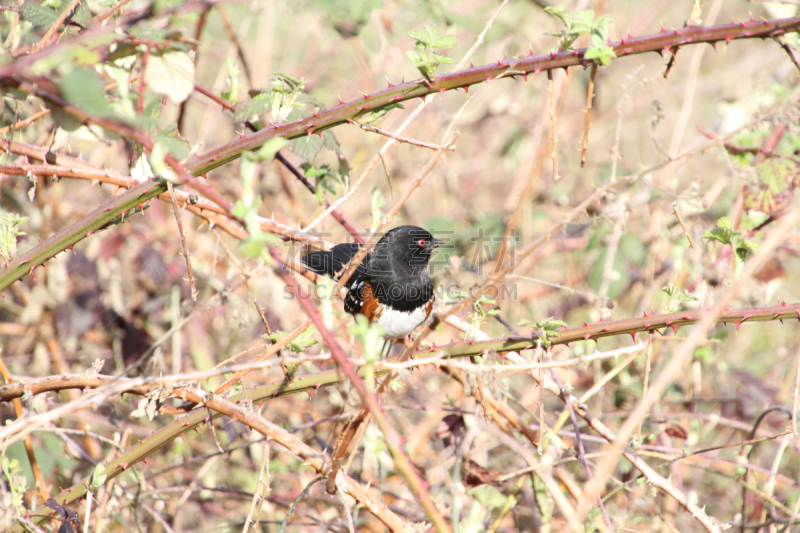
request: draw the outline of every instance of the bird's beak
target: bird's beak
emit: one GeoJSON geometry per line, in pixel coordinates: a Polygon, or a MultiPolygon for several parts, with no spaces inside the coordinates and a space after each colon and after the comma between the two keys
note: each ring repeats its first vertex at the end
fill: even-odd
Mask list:
{"type": "Polygon", "coordinates": [[[444,241],[434,238],[432,244],[432,248],[435,249],[445,244],[444,241]]]}

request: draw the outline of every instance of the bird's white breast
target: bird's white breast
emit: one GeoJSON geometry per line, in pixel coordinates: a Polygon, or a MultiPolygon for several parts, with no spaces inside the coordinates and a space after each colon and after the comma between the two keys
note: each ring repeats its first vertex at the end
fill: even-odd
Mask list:
{"type": "Polygon", "coordinates": [[[412,311],[398,311],[386,306],[381,314],[376,321],[384,330],[384,337],[388,339],[395,339],[402,338],[408,335],[412,332],[426,320],[428,316],[428,305],[424,305],[412,311]]]}

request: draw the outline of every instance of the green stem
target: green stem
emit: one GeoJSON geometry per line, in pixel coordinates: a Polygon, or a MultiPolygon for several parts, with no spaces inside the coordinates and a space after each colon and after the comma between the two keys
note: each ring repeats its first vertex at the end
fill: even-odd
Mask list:
{"type": "Polygon", "coordinates": [[[105,203],[66,228],[60,231],[29,251],[14,258],[0,274],[0,291],[2,291],[26,274],[33,274],[36,268],[59,253],[71,247],[81,240],[113,223],[115,218],[153,198],[167,191],[167,182],[159,179],[142,183],[105,203]]]}

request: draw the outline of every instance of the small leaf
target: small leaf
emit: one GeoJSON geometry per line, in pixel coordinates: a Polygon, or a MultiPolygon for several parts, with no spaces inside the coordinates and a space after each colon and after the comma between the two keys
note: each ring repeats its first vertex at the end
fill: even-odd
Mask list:
{"type": "MultiPolygon", "coordinates": [[[[311,337],[315,332],[317,328],[311,327],[300,334],[287,344],[287,348],[294,353],[301,353],[305,351],[310,347],[318,343],[319,342],[311,337]]],[[[263,335],[263,337],[275,343],[279,342],[285,338],[288,333],[285,331],[274,331],[271,335],[267,334],[263,335]]]]}
{"type": "Polygon", "coordinates": [[[17,238],[27,234],[19,230],[19,226],[26,222],[29,218],[13,213],[0,214],[0,254],[7,262],[17,254],[17,238]]]}
{"type": "Polygon", "coordinates": [[[50,26],[55,23],[59,16],[59,12],[39,4],[33,1],[25,1],[20,7],[20,13],[23,19],[29,22],[34,26],[50,26]]]}
{"type": "Polygon", "coordinates": [[[287,150],[296,155],[308,161],[313,161],[318,153],[321,151],[324,146],[324,140],[317,135],[313,134],[291,140],[286,147],[287,150]]]}
{"type": "Polygon", "coordinates": [[[195,66],[193,61],[187,53],[179,51],[169,51],[162,54],[154,54],[149,57],[145,71],[145,80],[148,86],[156,93],[168,96],[173,103],[179,104],[186,100],[194,89],[195,66]]]}
{"type": "Polygon", "coordinates": [[[98,463],[95,468],[91,477],[90,490],[97,491],[105,482],[107,478],[105,467],[102,463],[98,463]]]}
{"type": "Polygon", "coordinates": [[[113,114],[105,94],[102,81],[96,71],[86,68],[74,68],[59,79],[59,86],[62,95],[67,102],[76,106],[87,113],[95,117],[107,117],[113,114]]]}

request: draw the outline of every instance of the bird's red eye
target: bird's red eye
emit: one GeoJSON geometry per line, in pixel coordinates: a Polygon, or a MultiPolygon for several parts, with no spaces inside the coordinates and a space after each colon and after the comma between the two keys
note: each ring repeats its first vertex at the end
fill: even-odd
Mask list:
{"type": "Polygon", "coordinates": [[[425,244],[425,240],[424,239],[420,239],[417,243],[419,247],[424,248],[425,244]]]}

